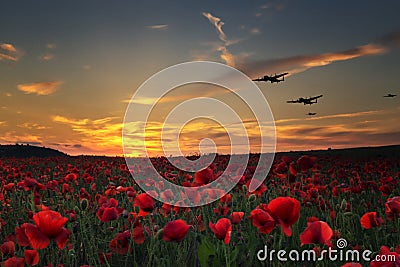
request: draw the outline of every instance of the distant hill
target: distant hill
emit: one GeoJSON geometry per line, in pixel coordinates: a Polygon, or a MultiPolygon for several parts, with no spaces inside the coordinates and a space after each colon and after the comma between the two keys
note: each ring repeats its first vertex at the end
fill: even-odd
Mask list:
{"type": "Polygon", "coordinates": [[[390,146],[368,147],[349,148],[339,149],[316,150],[302,151],[280,152],[276,153],[277,156],[281,155],[292,156],[298,157],[302,155],[319,156],[340,157],[356,159],[369,158],[400,158],[400,145],[388,145],[390,146]]]}
{"type": "Polygon", "coordinates": [[[21,145],[18,144],[14,145],[0,145],[0,158],[4,157],[11,158],[21,158],[40,157],[42,158],[47,157],[51,157],[66,156],[68,155],[64,153],[54,149],[44,147],[40,147],[31,145],[21,145]]]}

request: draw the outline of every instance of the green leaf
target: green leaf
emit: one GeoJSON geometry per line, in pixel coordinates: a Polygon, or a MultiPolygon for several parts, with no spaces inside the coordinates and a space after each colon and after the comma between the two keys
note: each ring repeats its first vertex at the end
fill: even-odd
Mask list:
{"type": "Polygon", "coordinates": [[[198,255],[200,263],[201,266],[204,267],[208,266],[212,266],[214,265],[213,262],[216,255],[215,250],[215,248],[213,244],[209,242],[206,238],[204,238],[201,243],[198,249],[198,255]]]}

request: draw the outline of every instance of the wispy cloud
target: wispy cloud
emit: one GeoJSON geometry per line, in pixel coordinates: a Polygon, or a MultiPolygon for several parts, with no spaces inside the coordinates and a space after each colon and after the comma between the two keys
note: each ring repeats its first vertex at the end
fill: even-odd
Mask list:
{"type": "Polygon", "coordinates": [[[261,32],[259,28],[252,28],[250,31],[251,34],[260,34],[261,32]]]}
{"type": "Polygon", "coordinates": [[[234,67],[236,66],[236,57],[228,50],[228,46],[229,46],[238,42],[239,42],[239,40],[229,41],[225,33],[222,28],[224,24],[224,22],[219,18],[207,12],[203,12],[202,15],[207,18],[212,25],[216,28],[218,35],[219,40],[222,42],[222,45],[218,46],[216,50],[220,52],[220,58],[227,64],[234,67]]]}
{"type": "Polygon", "coordinates": [[[53,43],[49,43],[45,46],[49,49],[54,49],[58,46],[57,45],[53,43]]]}
{"type": "Polygon", "coordinates": [[[271,3],[265,4],[260,7],[261,11],[257,12],[255,15],[256,17],[260,17],[264,15],[263,12],[267,11],[265,10],[277,11],[281,11],[285,9],[286,8],[286,4],[280,3],[275,3],[269,2],[271,3]]]}
{"type": "Polygon", "coordinates": [[[167,29],[168,27],[168,25],[166,24],[159,24],[155,25],[152,25],[146,26],[146,28],[159,30],[162,29],[167,29]]]}
{"type": "Polygon", "coordinates": [[[17,85],[18,90],[19,90],[27,94],[48,95],[53,94],[59,87],[63,82],[61,81],[55,81],[51,82],[38,82],[22,84],[17,85]]]}
{"type": "Polygon", "coordinates": [[[210,23],[214,25],[219,35],[219,39],[224,42],[228,41],[227,40],[227,38],[223,30],[222,29],[223,24],[224,26],[224,22],[219,18],[214,16],[210,13],[206,12],[201,13],[210,21],[210,23]]]}
{"type": "Polygon", "coordinates": [[[17,50],[15,46],[9,43],[0,43],[0,61],[7,60],[16,62],[17,61],[18,61],[22,53],[18,50],[17,50]]]}
{"type": "Polygon", "coordinates": [[[199,90],[195,91],[191,90],[187,90],[179,94],[174,94],[168,95],[168,94],[162,97],[152,97],[148,96],[136,97],[133,99],[126,99],[122,100],[122,103],[132,103],[144,105],[152,105],[155,103],[159,104],[168,103],[174,103],[181,102],[192,99],[198,97],[210,97],[214,98],[230,94],[233,89],[229,90],[216,90],[205,87],[206,88],[199,86],[199,90]]]}
{"type": "Polygon", "coordinates": [[[44,54],[40,56],[40,60],[45,61],[49,61],[53,59],[54,59],[55,55],[51,53],[48,53],[44,54]]]}
{"type": "Polygon", "coordinates": [[[265,4],[261,6],[261,9],[271,9],[275,11],[281,11],[285,9],[286,7],[286,5],[282,3],[274,3],[270,2],[272,3],[265,4]]]}
{"type": "Polygon", "coordinates": [[[276,125],[288,123],[294,123],[308,121],[327,120],[327,119],[348,118],[352,118],[364,116],[380,114],[383,114],[388,111],[382,110],[374,110],[370,111],[364,111],[349,113],[344,113],[328,115],[319,116],[306,118],[300,118],[286,119],[276,120],[275,123],[276,125]]]}
{"type": "Polygon", "coordinates": [[[22,124],[17,125],[18,127],[23,128],[30,130],[43,130],[51,128],[48,126],[41,125],[37,123],[27,122],[22,124]]]}
{"type": "Polygon", "coordinates": [[[255,77],[266,73],[279,72],[287,72],[291,75],[305,71],[311,68],[325,66],[340,61],[344,61],[366,56],[383,54],[395,48],[400,47],[400,32],[395,32],[378,39],[374,42],[364,45],[337,52],[331,52],[313,55],[299,55],[285,58],[256,61],[244,63],[239,66],[237,66],[249,75],[255,77]]]}

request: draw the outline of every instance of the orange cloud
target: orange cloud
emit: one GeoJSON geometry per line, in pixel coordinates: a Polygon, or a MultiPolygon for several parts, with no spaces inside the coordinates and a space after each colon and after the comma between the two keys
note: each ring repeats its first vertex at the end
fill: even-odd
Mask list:
{"type": "Polygon", "coordinates": [[[57,115],[52,117],[53,122],[63,123],[69,126],[74,132],[78,134],[73,141],[81,144],[95,153],[103,153],[109,155],[122,155],[122,139],[121,135],[122,127],[122,123],[119,118],[113,117],[108,117],[94,120],[89,118],[79,119],[69,118],[57,115]]]}
{"type": "Polygon", "coordinates": [[[229,90],[223,89],[225,90],[206,90],[202,89],[200,94],[197,90],[196,92],[190,91],[183,92],[178,94],[169,95],[167,94],[160,98],[142,96],[144,97],[136,97],[133,99],[126,99],[121,101],[124,103],[132,103],[146,105],[152,105],[155,103],[172,103],[183,102],[183,101],[192,99],[198,97],[210,97],[210,98],[223,96],[229,94],[230,94],[233,89],[229,90]]]}
{"type": "Polygon", "coordinates": [[[48,95],[53,94],[59,87],[63,82],[61,81],[56,81],[54,82],[37,82],[33,83],[21,84],[17,85],[18,90],[19,90],[27,94],[48,95]]]}
{"type": "Polygon", "coordinates": [[[19,143],[30,143],[41,144],[42,142],[42,137],[38,135],[28,134],[20,134],[15,131],[7,131],[9,132],[5,132],[0,138],[0,143],[6,144],[19,143]]]}
{"type": "MultiPolygon", "coordinates": [[[[227,47],[234,44],[238,43],[240,40],[236,40],[230,41],[228,40],[226,35],[222,29],[223,24],[225,23],[219,18],[214,16],[210,13],[206,12],[203,12],[202,15],[208,19],[211,24],[213,24],[216,29],[217,30],[219,39],[223,42],[223,45],[217,45],[216,50],[220,52],[220,58],[228,65],[234,67],[236,66],[236,56],[229,52],[227,47]]],[[[200,56],[197,56],[197,58],[201,58],[201,54],[200,56]]]]}
{"type": "Polygon", "coordinates": [[[14,45],[7,43],[0,43],[0,61],[5,60],[14,61],[14,62],[19,60],[21,53],[21,52],[16,49],[14,45]]]}
{"type": "Polygon", "coordinates": [[[328,119],[345,118],[351,118],[369,115],[379,114],[383,114],[388,111],[380,110],[374,110],[370,111],[365,111],[349,113],[345,113],[328,115],[314,117],[304,118],[284,119],[274,121],[276,125],[278,125],[286,123],[294,123],[307,121],[324,120],[328,119]]]}
{"type": "Polygon", "coordinates": [[[1,43],[0,45],[0,49],[10,52],[14,53],[17,52],[16,48],[11,44],[5,43],[1,43]]]}
{"type": "Polygon", "coordinates": [[[368,44],[352,48],[344,51],[324,53],[315,55],[301,55],[277,59],[271,59],[244,63],[240,64],[239,68],[250,76],[257,77],[266,74],[264,73],[283,72],[289,72],[290,75],[302,72],[314,67],[326,66],[335,62],[348,60],[365,56],[382,54],[392,50],[400,48],[400,32],[393,32],[382,37],[368,44]]]}
{"type": "Polygon", "coordinates": [[[228,50],[225,46],[223,46],[218,50],[221,51],[221,59],[225,61],[227,65],[235,67],[234,66],[236,65],[235,56],[231,53],[228,50]]]}
{"type": "Polygon", "coordinates": [[[316,67],[325,66],[338,61],[344,61],[365,56],[382,54],[388,51],[388,48],[378,44],[368,44],[366,45],[357,47],[339,52],[324,53],[317,55],[302,55],[285,58],[260,61],[246,63],[239,67],[245,71],[248,75],[257,77],[266,73],[279,72],[289,72],[289,74],[294,74],[305,71],[311,68],[316,67]]]}
{"type": "Polygon", "coordinates": [[[50,127],[42,125],[36,123],[26,122],[27,123],[22,123],[24,124],[17,125],[18,127],[27,129],[32,130],[40,130],[49,129],[50,127]]]}

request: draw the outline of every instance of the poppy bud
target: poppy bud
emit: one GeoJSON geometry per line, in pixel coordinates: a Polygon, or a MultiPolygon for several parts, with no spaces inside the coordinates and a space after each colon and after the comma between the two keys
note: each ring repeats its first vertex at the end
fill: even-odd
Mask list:
{"type": "Polygon", "coordinates": [[[80,202],[80,207],[82,211],[85,211],[88,207],[89,204],[87,199],[85,198],[83,198],[80,202]]]}
{"type": "Polygon", "coordinates": [[[254,202],[256,199],[256,198],[255,194],[251,194],[248,198],[249,203],[250,202],[254,202]]]}
{"type": "Polygon", "coordinates": [[[351,212],[346,212],[345,211],[344,216],[349,216],[347,217],[353,216],[353,213],[351,212]]]}

